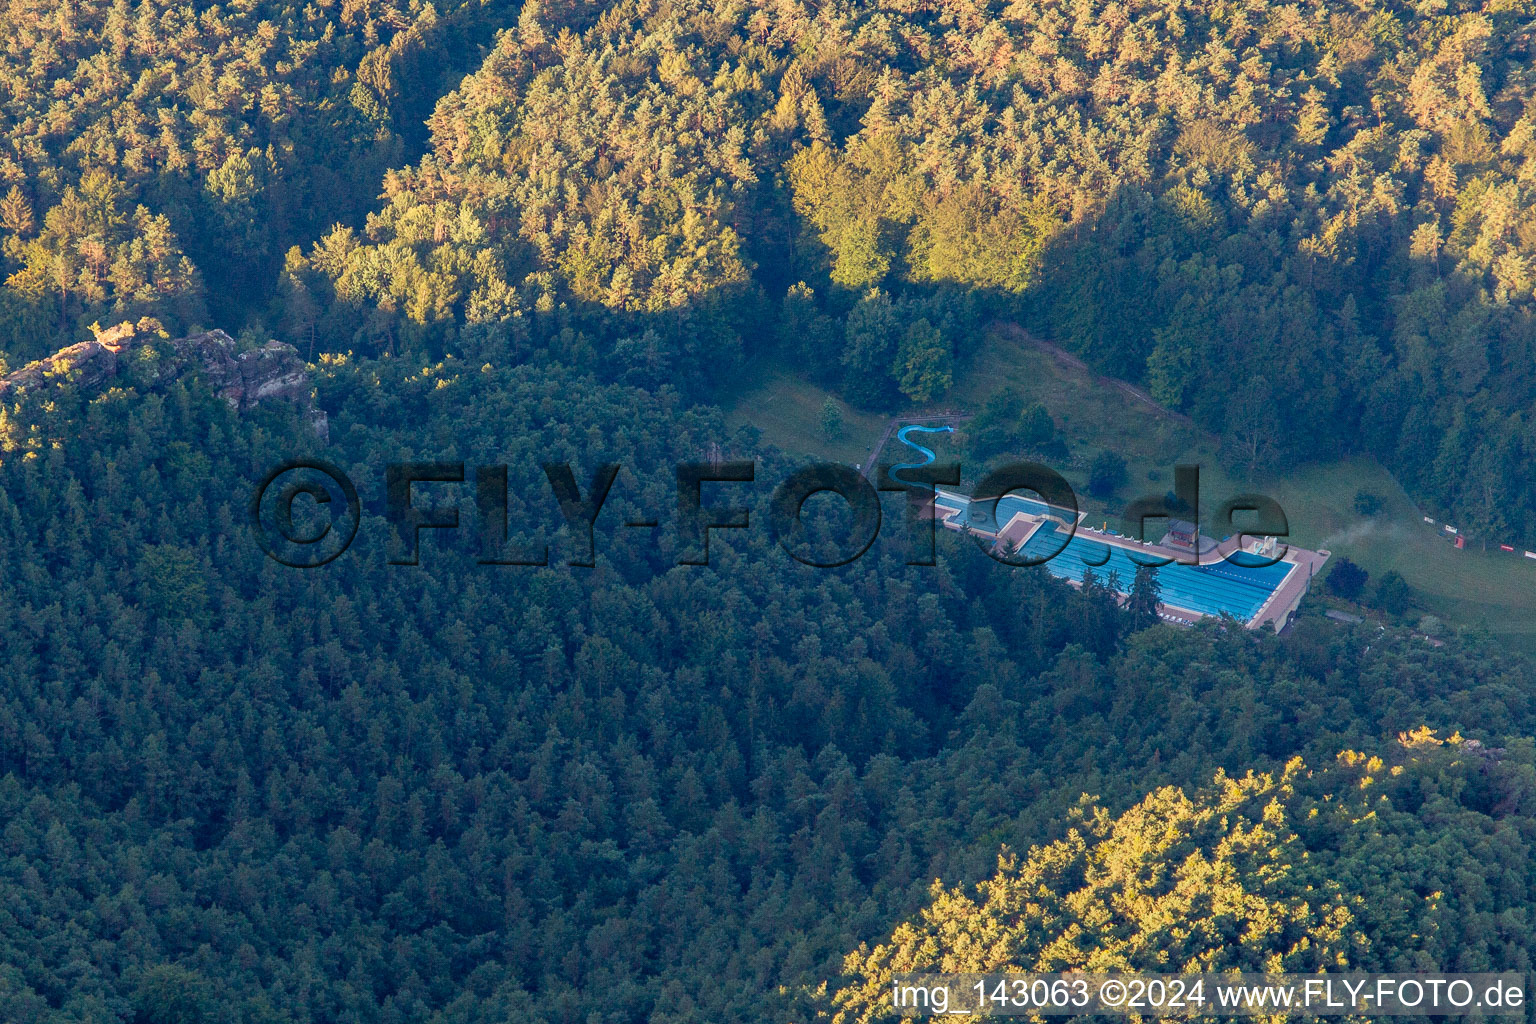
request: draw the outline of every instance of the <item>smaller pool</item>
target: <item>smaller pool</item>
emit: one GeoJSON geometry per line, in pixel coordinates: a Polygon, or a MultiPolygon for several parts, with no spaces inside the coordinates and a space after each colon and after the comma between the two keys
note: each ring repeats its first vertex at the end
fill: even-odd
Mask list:
{"type": "Polygon", "coordinates": [[[1042,502],[1012,494],[1003,496],[997,503],[997,521],[993,522],[982,508],[971,509],[970,498],[942,491],[936,491],[936,505],[960,513],[950,521],[962,523],[967,522],[979,529],[994,532],[1021,512],[1035,516],[1053,515],[1069,520],[1073,515],[1066,510],[1057,509],[1042,502]]]}

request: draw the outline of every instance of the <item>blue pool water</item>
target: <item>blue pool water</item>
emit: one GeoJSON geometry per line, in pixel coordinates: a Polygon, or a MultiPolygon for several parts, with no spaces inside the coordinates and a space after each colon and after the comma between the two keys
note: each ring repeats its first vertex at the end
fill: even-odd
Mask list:
{"type": "MultiPolygon", "coordinates": [[[[1209,615],[1229,614],[1245,622],[1252,618],[1295,566],[1288,563],[1260,566],[1239,563],[1250,560],[1239,555],[1239,562],[1225,561],[1210,565],[1194,566],[1175,563],[1158,568],[1162,602],[1209,615]]],[[[1121,587],[1128,588],[1138,567],[1127,549],[1105,544],[1076,535],[1044,567],[1053,575],[1079,582],[1090,569],[1104,583],[1112,571],[1118,574],[1121,587]]],[[[1042,558],[1061,547],[1063,528],[1048,519],[1025,544],[1022,556],[1042,558]]],[[[1048,509],[1043,503],[1009,494],[998,502],[998,520],[1005,525],[1020,510],[1039,516],[1048,509]]],[[[978,516],[966,507],[966,499],[940,492],[936,501],[945,508],[958,509],[978,528],[992,533],[1000,526],[984,515],[978,516]]]]}
{"type": "Polygon", "coordinates": [[[992,532],[1011,520],[1013,516],[1021,512],[1036,516],[1046,515],[1049,510],[1069,520],[1073,516],[1065,510],[1053,510],[1044,503],[1012,494],[1002,497],[997,503],[997,523],[980,508],[972,509],[968,498],[941,491],[936,491],[936,503],[942,507],[958,511],[959,515],[954,521],[968,521],[977,528],[992,532]]]}

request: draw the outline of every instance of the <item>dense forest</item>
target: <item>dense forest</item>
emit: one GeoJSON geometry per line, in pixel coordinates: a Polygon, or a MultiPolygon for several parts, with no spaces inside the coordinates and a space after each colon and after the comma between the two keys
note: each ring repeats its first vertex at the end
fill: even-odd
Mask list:
{"type": "MultiPolygon", "coordinates": [[[[797,564],[760,528],[715,533],[709,565],[683,565],[677,532],[619,527],[675,508],[677,462],[750,458],[758,478],[729,492],[767,523],[770,490],[804,460],[727,423],[718,400],[753,358],[785,364],[865,410],[941,403],[995,320],[1027,325],[1218,434],[1235,473],[1287,460],[1374,454],[1426,503],[1480,532],[1536,539],[1535,323],[1536,5],[1529,3],[994,2],[372,2],[14,0],[0,66],[0,360],[9,370],[126,320],[140,329],[115,380],[91,387],[72,366],[0,393],[0,1013],[7,1023],[872,1021],[888,974],[911,967],[1530,971],[1536,930],[1536,667],[1470,627],[1434,640],[1392,624],[1334,622],[1309,606],[1284,637],[1217,620],[1175,630],[1091,577],[1082,588],[998,562],[944,530],[936,566],[911,565],[897,540],[835,570],[797,564]],[[246,503],[268,469],[300,455],[334,462],[364,491],[354,549],[312,571],[278,566],[251,540],[246,503]],[[422,532],[420,565],[390,564],[385,465],[436,460],[508,466],[508,549],[551,551],[547,567],[482,564],[473,482],[420,484],[420,500],[460,506],[460,530],[422,532]],[[224,327],[247,353],[275,338],[295,347],[329,426],[281,402],[235,409],[198,374],[156,370],[165,339],[224,327]],[[541,467],[565,460],[581,483],[602,463],[620,465],[585,569],[541,467]]],[[[1005,391],[979,412],[971,449],[994,459],[1060,441],[1044,413],[1005,391]]]]}
{"type": "Polygon", "coordinates": [[[547,358],[627,383],[717,385],[751,352],[775,350],[867,407],[942,398],[956,362],[974,356],[982,316],[1020,318],[1224,436],[1234,466],[1369,451],[1429,503],[1481,535],[1536,538],[1530,367],[1533,339],[1536,10],[1521,2],[1404,4],[956,3],[725,4],[628,0],[614,4],[342,5],[229,9],[120,4],[9,12],[0,217],[7,266],[0,340],[12,363],[81,337],[93,319],[153,314],[175,329],[208,321],[280,336],[313,351],[547,358]]]}
{"type": "MultiPolygon", "coordinates": [[[[1346,630],[1314,614],[1283,639],[1215,625],[1187,631],[1135,622],[1101,586],[1076,590],[1036,570],[1010,570],[949,533],[937,566],[906,566],[901,543],[834,571],[794,563],[760,530],[716,535],[711,566],[680,566],[669,541],[639,544],[603,527],[670,502],[671,475],[622,471],[596,530],[596,568],[564,567],[569,543],[537,468],[547,455],[641,467],[688,458],[723,431],[717,412],[627,385],[584,383],[569,370],[336,360],[319,373],[319,395],[332,411],[330,457],[376,493],[383,463],[426,443],[442,456],[507,463],[515,545],[551,544],[550,568],[478,566],[474,535],[424,538],[419,567],[388,565],[384,521],[369,507],[355,551],[314,572],[277,567],[248,540],[242,506],[273,453],[311,449],[307,423],[282,408],[239,417],[197,382],[52,401],[38,415],[43,449],[0,465],[0,647],[3,832],[0,1009],[6,1020],[802,1020],[835,1008],[818,990],[862,943],[874,951],[848,965],[855,976],[889,966],[878,945],[904,915],[958,915],[963,895],[931,903],[934,878],[953,886],[991,878],[1001,846],[1054,866],[1042,883],[1067,902],[1081,885],[1128,886],[1116,867],[1098,884],[1062,858],[1113,859],[1129,843],[1146,890],[1175,903],[1199,897],[1169,875],[1195,849],[1257,886],[1268,862],[1297,874],[1257,893],[1292,923],[1221,953],[1224,918],[1176,947],[1220,965],[1283,959],[1304,934],[1358,966],[1528,967],[1536,748],[1516,736],[1536,733],[1536,665],[1506,659],[1474,633],[1437,648],[1404,631],[1346,630]],[[1277,837],[1228,842],[1260,818],[1277,837]],[[1308,884],[1331,902],[1296,906],[1308,884]]],[[[1143,965],[1171,939],[1153,934],[1166,909],[1127,902],[1101,934],[1005,900],[984,913],[1047,916],[1018,948],[1020,962],[1052,934],[1078,934],[1084,958],[1143,965]]]]}

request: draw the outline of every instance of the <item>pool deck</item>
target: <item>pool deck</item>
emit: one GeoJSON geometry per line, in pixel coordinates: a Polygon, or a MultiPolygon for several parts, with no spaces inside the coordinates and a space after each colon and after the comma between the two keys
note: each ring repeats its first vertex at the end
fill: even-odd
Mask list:
{"type": "MultiPolygon", "coordinates": [[[[1250,630],[1270,626],[1277,632],[1286,628],[1310,586],[1312,578],[1331,555],[1328,550],[1314,551],[1288,545],[1281,561],[1293,567],[1246,625],[1250,630]]],[[[1210,565],[1220,563],[1239,549],[1238,536],[1230,537],[1198,556],[1192,551],[1175,549],[1151,542],[1144,542],[1082,525],[1087,513],[1052,507],[1062,521],[1075,523],[1076,535],[1110,546],[1167,559],[1185,565],[1210,565]]],[[[1019,511],[996,533],[973,525],[972,531],[1021,548],[1045,522],[1045,517],[1019,511]]],[[[1191,625],[1206,617],[1205,613],[1162,602],[1159,606],[1159,617],[1176,625],[1191,625]]],[[[947,528],[961,528],[951,521],[960,511],[935,504],[930,508],[947,528]]],[[[941,490],[947,497],[964,499],[965,496],[941,490]]]]}
{"type": "Polygon", "coordinates": [[[1292,547],[1287,550],[1285,561],[1295,563],[1296,567],[1282,582],[1249,624],[1249,628],[1259,628],[1269,624],[1278,633],[1286,628],[1305,594],[1309,591],[1313,577],[1332,554],[1327,549],[1316,551],[1292,547]]]}

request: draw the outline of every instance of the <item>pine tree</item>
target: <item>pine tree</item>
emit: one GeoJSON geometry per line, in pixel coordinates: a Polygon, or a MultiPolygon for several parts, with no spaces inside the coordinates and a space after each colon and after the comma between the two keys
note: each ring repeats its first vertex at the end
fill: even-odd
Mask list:
{"type": "Polygon", "coordinates": [[[1140,630],[1158,623],[1161,588],[1156,567],[1139,565],[1136,570],[1126,604],[1126,609],[1132,620],[1134,630],[1140,630]]]}

